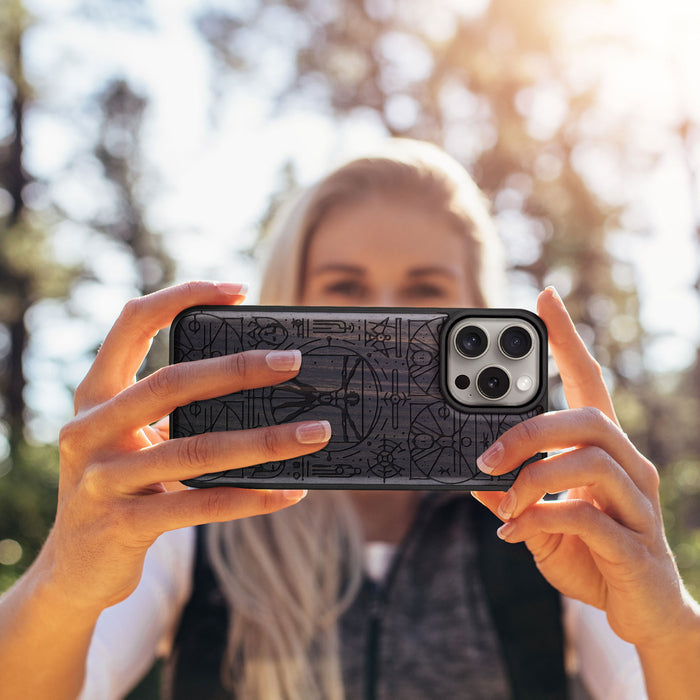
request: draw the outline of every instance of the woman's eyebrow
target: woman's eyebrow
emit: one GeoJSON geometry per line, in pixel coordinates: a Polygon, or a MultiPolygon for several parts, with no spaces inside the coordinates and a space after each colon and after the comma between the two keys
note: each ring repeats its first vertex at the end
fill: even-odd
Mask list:
{"type": "Polygon", "coordinates": [[[341,273],[358,275],[362,275],[366,272],[361,266],[353,265],[346,263],[328,263],[319,266],[311,270],[314,274],[331,273],[341,273]]]}
{"type": "Polygon", "coordinates": [[[435,266],[416,268],[409,270],[408,275],[411,277],[416,277],[438,275],[456,279],[461,275],[451,267],[435,266]]]}

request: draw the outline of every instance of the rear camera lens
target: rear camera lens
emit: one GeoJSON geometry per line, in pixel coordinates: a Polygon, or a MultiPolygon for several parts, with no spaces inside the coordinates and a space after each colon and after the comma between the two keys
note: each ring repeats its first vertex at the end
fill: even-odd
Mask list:
{"type": "Polygon", "coordinates": [[[533,342],[531,334],[524,328],[517,326],[512,326],[503,330],[499,338],[499,346],[502,352],[508,357],[512,359],[520,359],[525,357],[531,351],[533,342]]]}
{"type": "Polygon", "coordinates": [[[510,380],[508,374],[502,369],[498,367],[487,367],[479,373],[477,380],[477,386],[479,391],[485,398],[493,400],[499,399],[506,395],[510,388],[510,380]]]}
{"type": "Polygon", "coordinates": [[[455,344],[458,351],[464,356],[468,358],[476,358],[484,354],[488,346],[488,340],[485,332],[481,327],[469,325],[462,328],[457,332],[455,339],[455,344]]]}

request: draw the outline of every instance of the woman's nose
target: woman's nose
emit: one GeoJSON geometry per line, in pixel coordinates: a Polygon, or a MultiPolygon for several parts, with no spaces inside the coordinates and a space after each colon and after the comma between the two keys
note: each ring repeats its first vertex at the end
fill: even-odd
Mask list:
{"type": "Polygon", "coordinates": [[[390,287],[383,287],[385,288],[378,289],[375,294],[376,299],[370,303],[375,306],[392,307],[399,306],[397,290],[390,287]]]}

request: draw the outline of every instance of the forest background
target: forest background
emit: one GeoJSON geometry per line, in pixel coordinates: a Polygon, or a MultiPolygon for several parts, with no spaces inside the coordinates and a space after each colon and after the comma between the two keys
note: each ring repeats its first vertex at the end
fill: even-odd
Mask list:
{"type": "MultiPolygon", "coordinates": [[[[57,497],[57,432],[72,413],[71,395],[124,301],[185,278],[247,280],[254,300],[259,287],[255,260],[265,223],[288,193],[391,134],[432,140],[461,160],[493,203],[493,213],[508,251],[512,304],[532,308],[537,290],[553,283],[563,296],[582,335],[604,367],[624,430],[661,471],[665,523],[680,569],[696,597],[700,596],[700,215],[700,50],[697,46],[700,10],[692,0],[323,0],[0,0],[0,593],[30,564],[51,526],[57,497]]],[[[158,337],[144,372],[167,361],[167,338],[158,337]]],[[[551,403],[563,405],[555,382],[551,403]]]]}

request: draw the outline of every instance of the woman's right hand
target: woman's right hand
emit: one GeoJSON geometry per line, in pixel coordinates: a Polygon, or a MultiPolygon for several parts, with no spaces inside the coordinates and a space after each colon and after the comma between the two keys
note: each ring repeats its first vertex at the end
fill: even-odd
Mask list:
{"type": "Polygon", "coordinates": [[[303,498],[304,491],[251,490],[222,487],[188,490],[169,490],[165,485],[205,473],[295,457],[322,449],[331,435],[327,422],[306,422],[231,432],[216,432],[165,441],[152,425],[183,404],[246,389],[272,385],[296,376],[301,359],[298,351],[279,352],[262,350],[167,366],[136,382],[134,377],[156,333],[186,307],[203,304],[237,304],[244,298],[241,285],[195,282],[170,288],[130,301],[124,308],[75,395],[76,416],[61,430],[59,495],[56,522],[41,556],[53,588],[65,595],[72,607],[96,612],[127,597],[138,584],[146,551],[163,531],[214,521],[224,521],[276,511],[303,498]]]}

